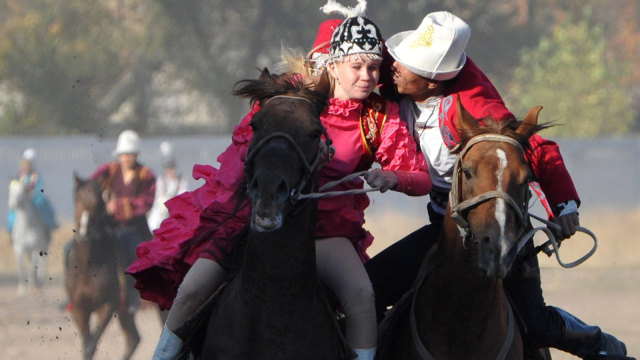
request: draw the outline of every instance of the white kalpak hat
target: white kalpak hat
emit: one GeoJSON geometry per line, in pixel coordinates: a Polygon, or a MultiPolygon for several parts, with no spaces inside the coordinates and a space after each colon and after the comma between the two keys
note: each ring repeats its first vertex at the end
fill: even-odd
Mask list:
{"type": "Polygon", "coordinates": [[[138,154],[140,151],[140,139],[137,132],[133,130],[125,130],[120,133],[118,138],[116,148],[113,153],[114,155],[127,154],[138,154]]]}
{"type": "Polygon", "coordinates": [[[420,76],[434,80],[448,80],[454,78],[463,67],[466,61],[465,49],[471,34],[470,28],[465,22],[456,16],[446,11],[441,11],[427,14],[420,25],[416,30],[401,32],[390,37],[386,42],[389,52],[395,60],[412,72],[420,76]]]}

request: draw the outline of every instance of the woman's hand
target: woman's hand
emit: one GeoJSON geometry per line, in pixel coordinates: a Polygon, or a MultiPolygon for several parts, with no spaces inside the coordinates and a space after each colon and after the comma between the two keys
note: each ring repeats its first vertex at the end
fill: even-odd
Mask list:
{"type": "Polygon", "coordinates": [[[383,193],[390,189],[394,188],[398,182],[398,178],[396,174],[392,171],[387,171],[379,169],[373,169],[363,176],[366,181],[368,185],[373,188],[379,188],[381,193],[383,193]]]}

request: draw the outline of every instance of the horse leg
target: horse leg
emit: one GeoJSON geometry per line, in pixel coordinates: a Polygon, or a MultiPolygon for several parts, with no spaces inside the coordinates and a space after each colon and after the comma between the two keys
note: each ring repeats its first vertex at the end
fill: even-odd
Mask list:
{"type": "Polygon", "coordinates": [[[90,327],[90,319],[91,313],[83,308],[82,310],[80,306],[74,306],[71,311],[72,315],[77,327],[81,337],[82,343],[82,351],[84,360],[91,360],[95,351],[95,345],[91,345],[93,341],[91,332],[90,327]]]}
{"type": "MultiPolygon", "coordinates": [[[[25,256],[24,252],[22,248],[16,248],[14,251],[16,259],[18,266],[18,284],[17,291],[19,296],[25,295],[26,290],[26,285],[28,280],[27,277],[27,272],[25,260],[25,256]]],[[[16,241],[14,238],[14,246],[16,245],[15,242],[16,241]]]]}
{"type": "Polygon", "coordinates": [[[90,360],[93,356],[97,348],[98,341],[106,329],[112,317],[115,312],[115,308],[113,304],[109,304],[107,303],[99,308],[96,312],[97,318],[97,326],[94,332],[89,331],[89,336],[85,342],[84,347],[86,360],[90,360]]]}
{"type": "Polygon", "coordinates": [[[126,339],[126,349],[125,353],[122,358],[123,360],[127,360],[131,358],[138,345],[140,341],[140,337],[135,323],[134,314],[121,307],[118,312],[118,316],[121,327],[125,335],[126,339]]]}
{"type": "Polygon", "coordinates": [[[33,250],[31,254],[30,282],[33,286],[37,288],[41,287],[43,282],[44,276],[44,263],[43,259],[44,255],[44,252],[37,250],[33,250]]]}

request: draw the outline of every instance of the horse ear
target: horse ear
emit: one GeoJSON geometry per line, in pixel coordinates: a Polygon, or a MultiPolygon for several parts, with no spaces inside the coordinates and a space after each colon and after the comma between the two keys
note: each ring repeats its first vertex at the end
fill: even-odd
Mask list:
{"type": "Polygon", "coordinates": [[[331,85],[328,74],[328,73],[325,69],[319,76],[315,77],[314,76],[315,88],[314,90],[327,96],[329,96],[330,95],[331,85]]]}
{"type": "Polygon", "coordinates": [[[456,105],[457,113],[458,120],[456,126],[459,130],[466,129],[468,130],[477,128],[479,126],[478,122],[464,107],[459,97],[457,97],[456,105]]]}
{"type": "Polygon", "coordinates": [[[259,75],[259,80],[269,80],[271,77],[271,75],[268,69],[269,68],[264,67],[261,72],[260,77],[259,75]]]}
{"type": "Polygon", "coordinates": [[[524,119],[516,131],[518,133],[527,137],[528,138],[535,132],[537,128],[538,116],[543,107],[541,106],[537,106],[530,109],[526,115],[524,119]]]}
{"type": "Polygon", "coordinates": [[[74,183],[76,188],[77,188],[83,184],[84,184],[85,180],[80,177],[77,173],[77,172],[74,171],[73,174],[74,183]]]}

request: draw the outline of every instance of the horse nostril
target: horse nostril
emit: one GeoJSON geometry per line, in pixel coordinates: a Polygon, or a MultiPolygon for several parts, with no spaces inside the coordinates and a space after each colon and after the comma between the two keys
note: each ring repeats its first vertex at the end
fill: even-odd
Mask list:
{"type": "Polygon", "coordinates": [[[286,201],[289,197],[290,193],[289,187],[286,181],[286,180],[283,179],[279,184],[274,195],[274,202],[277,204],[281,204],[286,201]]]}
{"type": "Polygon", "coordinates": [[[259,188],[258,183],[254,177],[248,185],[247,183],[247,187],[246,192],[249,197],[249,198],[254,199],[256,199],[255,198],[259,192],[259,188]]]}

